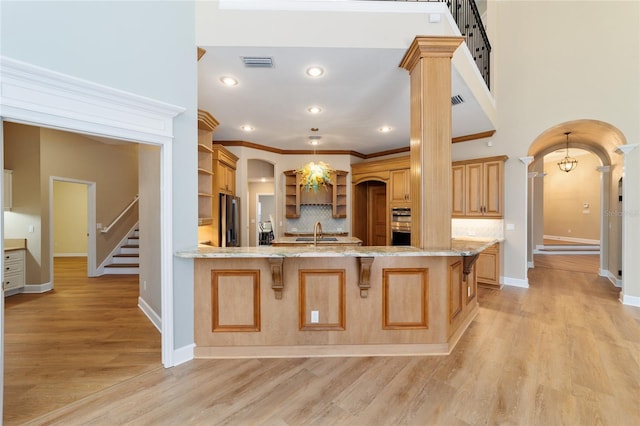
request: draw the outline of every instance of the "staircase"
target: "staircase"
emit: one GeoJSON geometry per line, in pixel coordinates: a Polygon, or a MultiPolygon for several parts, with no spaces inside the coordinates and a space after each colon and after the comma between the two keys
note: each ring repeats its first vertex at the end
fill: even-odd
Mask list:
{"type": "Polygon", "coordinates": [[[139,274],[139,233],[138,229],[134,229],[124,241],[116,253],[112,255],[110,262],[104,266],[104,275],[131,274],[139,274]]]}

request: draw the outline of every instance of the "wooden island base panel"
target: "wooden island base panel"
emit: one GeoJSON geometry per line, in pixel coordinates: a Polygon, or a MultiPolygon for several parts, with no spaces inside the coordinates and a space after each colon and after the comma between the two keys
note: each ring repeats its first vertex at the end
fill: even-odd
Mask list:
{"type": "Polygon", "coordinates": [[[409,355],[436,355],[449,354],[478,312],[474,259],[481,252],[496,241],[455,241],[452,250],[427,251],[409,247],[332,247],[304,248],[286,247],[218,248],[210,247],[177,253],[181,257],[194,258],[195,276],[195,358],[245,358],[409,355]]]}

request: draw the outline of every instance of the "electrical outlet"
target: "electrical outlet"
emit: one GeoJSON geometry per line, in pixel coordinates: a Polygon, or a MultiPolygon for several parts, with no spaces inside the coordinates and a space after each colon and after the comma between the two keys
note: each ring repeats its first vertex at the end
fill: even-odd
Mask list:
{"type": "Polygon", "coordinates": [[[311,323],[318,323],[319,321],[319,311],[311,311],[311,323]]]}

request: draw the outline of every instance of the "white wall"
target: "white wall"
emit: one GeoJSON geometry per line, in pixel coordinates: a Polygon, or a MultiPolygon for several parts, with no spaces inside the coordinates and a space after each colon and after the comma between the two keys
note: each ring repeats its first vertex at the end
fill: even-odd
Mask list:
{"type": "MultiPolygon", "coordinates": [[[[165,213],[173,216],[173,229],[164,231],[173,233],[174,250],[193,248],[197,242],[197,193],[183,188],[197,188],[197,84],[194,1],[123,2],[101,1],[79,2],[53,1],[41,2],[2,1],[0,50],[5,56],[186,108],[185,112],[175,119],[172,164],[173,211],[165,213]]],[[[193,344],[193,269],[192,260],[173,258],[175,348],[181,348],[193,344]]]]}

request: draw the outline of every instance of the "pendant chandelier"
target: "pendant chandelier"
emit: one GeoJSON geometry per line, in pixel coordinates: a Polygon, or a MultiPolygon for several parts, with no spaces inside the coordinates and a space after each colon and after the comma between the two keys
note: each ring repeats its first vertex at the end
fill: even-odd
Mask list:
{"type": "MultiPolygon", "coordinates": [[[[332,182],[332,176],[336,171],[326,163],[319,161],[316,162],[312,161],[307,163],[295,171],[301,176],[300,183],[303,190],[317,192],[321,187],[328,191],[328,187],[332,182]]],[[[318,141],[321,137],[316,134],[319,128],[312,128],[311,131],[315,133],[309,138],[314,146],[314,150],[313,153],[315,158],[316,151],[315,146],[317,146],[318,141]]]]}
{"type": "Polygon", "coordinates": [[[568,173],[573,170],[577,167],[578,161],[574,158],[570,157],[568,152],[569,136],[572,132],[565,132],[566,138],[566,155],[561,161],[557,163],[560,170],[568,173]]]}

